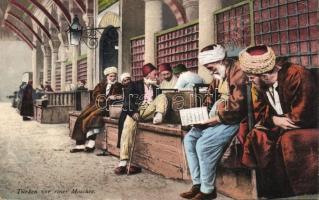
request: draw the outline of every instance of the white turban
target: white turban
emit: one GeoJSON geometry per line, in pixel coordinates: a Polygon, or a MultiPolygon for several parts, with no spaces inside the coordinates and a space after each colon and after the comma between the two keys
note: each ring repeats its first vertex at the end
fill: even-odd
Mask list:
{"type": "Polygon", "coordinates": [[[220,46],[222,45],[217,45],[213,50],[203,51],[205,52],[200,52],[198,56],[199,63],[200,65],[204,65],[215,62],[223,60],[225,58],[226,54],[224,47],[220,46]]]}
{"type": "Polygon", "coordinates": [[[125,78],[127,78],[131,77],[130,73],[123,73],[120,77],[120,81],[122,82],[125,78]]]}
{"type": "Polygon", "coordinates": [[[107,76],[108,74],[115,73],[117,74],[118,72],[117,73],[117,68],[113,66],[112,67],[108,67],[104,69],[104,75],[107,76]]]}

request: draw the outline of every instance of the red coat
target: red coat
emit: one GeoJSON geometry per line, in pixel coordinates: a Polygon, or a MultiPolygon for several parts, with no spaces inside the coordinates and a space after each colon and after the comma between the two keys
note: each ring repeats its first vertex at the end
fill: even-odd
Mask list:
{"type": "MultiPolygon", "coordinates": [[[[253,103],[254,105],[255,119],[265,129],[255,128],[245,137],[242,163],[251,168],[258,167],[262,171],[261,173],[272,177],[268,181],[275,181],[278,185],[272,185],[271,188],[280,190],[284,184],[283,190],[287,191],[287,185],[295,194],[302,193],[299,189],[300,184],[297,180],[301,180],[301,176],[310,176],[302,179],[303,188],[307,182],[312,184],[311,180],[316,178],[317,168],[312,166],[306,174],[302,172],[303,168],[308,169],[310,163],[317,166],[317,162],[313,163],[313,156],[309,157],[309,151],[302,150],[302,148],[296,149],[286,147],[292,147],[299,143],[309,149],[313,148],[309,142],[312,139],[304,139],[313,137],[315,141],[318,137],[319,131],[314,131],[304,128],[311,128],[316,127],[317,117],[316,111],[318,102],[316,98],[315,84],[311,73],[303,67],[294,64],[286,63],[278,73],[278,86],[277,90],[279,95],[280,101],[284,115],[290,118],[295,124],[304,129],[299,131],[286,131],[274,126],[271,118],[277,114],[269,102],[265,92],[261,90],[257,92],[257,97],[253,103]],[[295,170],[290,169],[294,160],[295,162],[295,169],[299,169],[300,173],[288,173],[295,170]],[[297,132],[300,136],[291,138],[289,134],[297,132]],[[311,158],[304,160],[301,164],[299,158],[311,158]]],[[[312,188],[308,184],[308,188],[312,188]]]]}

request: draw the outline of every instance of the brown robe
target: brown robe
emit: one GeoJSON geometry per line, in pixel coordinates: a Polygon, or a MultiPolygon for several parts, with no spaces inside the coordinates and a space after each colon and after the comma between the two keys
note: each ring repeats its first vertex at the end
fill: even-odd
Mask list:
{"type": "MultiPolygon", "coordinates": [[[[280,101],[284,115],[288,117],[298,126],[303,128],[296,131],[286,131],[274,126],[272,121],[272,117],[277,115],[267,98],[265,90],[260,90],[256,92],[257,97],[253,102],[255,115],[255,121],[260,125],[252,130],[246,137],[244,144],[242,163],[247,166],[252,168],[257,167],[261,170],[262,182],[266,193],[273,193],[270,195],[282,196],[302,193],[302,191],[295,188],[300,188],[297,184],[307,185],[308,180],[316,179],[317,167],[314,171],[315,166],[308,169],[313,171],[302,170],[310,167],[303,164],[310,163],[317,166],[317,163],[312,163],[313,157],[309,160],[300,162],[302,158],[309,157],[309,151],[298,151],[298,149],[290,148],[304,142],[302,145],[312,148],[309,143],[311,136],[315,140],[319,137],[310,129],[304,129],[316,127],[316,97],[315,86],[312,75],[309,71],[302,67],[294,64],[286,63],[282,67],[278,73],[278,86],[277,90],[279,95],[280,101]],[[297,173],[288,173],[297,169],[301,170],[297,173]],[[300,136],[290,137],[290,134],[297,134],[300,136]],[[299,180],[303,183],[294,182],[290,180],[299,180]],[[292,162],[296,168],[292,170],[292,162]],[[303,176],[307,176],[307,178],[301,178],[303,176]]],[[[309,184],[313,181],[308,181],[309,184]]]]}
{"type": "MultiPolygon", "coordinates": [[[[220,119],[223,124],[238,124],[247,114],[247,105],[245,96],[246,94],[246,87],[245,83],[246,81],[246,77],[240,67],[238,62],[236,62],[233,60],[227,60],[226,76],[229,90],[229,99],[227,103],[223,102],[219,103],[217,108],[218,112],[217,113],[220,119]]],[[[215,100],[219,99],[219,94],[216,92],[219,84],[219,80],[214,79],[210,85],[208,89],[208,93],[205,97],[204,101],[204,105],[210,107],[215,103],[215,100]]]]}
{"type": "Polygon", "coordinates": [[[90,129],[97,128],[101,128],[104,126],[103,117],[104,116],[108,115],[108,109],[101,109],[101,107],[104,108],[104,107],[108,108],[108,105],[115,102],[116,101],[109,100],[108,99],[106,103],[104,100],[108,97],[112,95],[123,95],[122,86],[122,84],[118,83],[119,82],[113,84],[110,89],[110,91],[106,98],[97,98],[101,95],[105,94],[106,90],[107,83],[105,79],[104,81],[98,84],[94,89],[92,95],[92,100],[88,106],[84,109],[76,120],[73,132],[71,138],[77,141],[85,142],[86,138],[86,134],[90,129]],[[97,105],[99,104],[100,106],[97,105]]]}

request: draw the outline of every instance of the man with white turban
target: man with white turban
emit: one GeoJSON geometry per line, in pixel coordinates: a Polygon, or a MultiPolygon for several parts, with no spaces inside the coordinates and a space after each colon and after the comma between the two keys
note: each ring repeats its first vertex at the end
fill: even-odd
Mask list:
{"type": "Polygon", "coordinates": [[[88,106],[83,110],[77,119],[71,136],[76,142],[76,147],[70,150],[71,153],[82,152],[84,151],[88,153],[93,152],[95,148],[95,139],[97,134],[101,132],[101,130],[104,126],[103,117],[104,116],[108,115],[108,106],[113,103],[122,99],[122,85],[117,82],[117,67],[107,67],[104,71],[105,79],[97,85],[94,89],[92,93],[92,100],[88,106]]]}
{"type": "Polygon", "coordinates": [[[191,175],[193,184],[192,188],[188,191],[180,194],[181,197],[189,199],[200,200],[215,199],[217,196],[215,184],[217,164],[226,146],[232,139],[237,132],[240,122],[246,114],[246,105],[244,95],[244,85],[245,77],[237,62],[226,58],[226,53],[224,48],[220,45],[213,44],[206,47],[199,53],[199,63],[209,69],[214,78],[210,86],[205,101],[206,106],[210,107],[213,105],[210,111],[208,120],[195,125],[187,134],[184,139],[184,146],[191,175]]]}
{"type": "Polygon", "coordinates": [[[126,73],[128,72],[124,73],[120,76],[120,80],[122,84],[124,87],[128,85],[131,81],[131,77],[130,73],[126,73]]]}

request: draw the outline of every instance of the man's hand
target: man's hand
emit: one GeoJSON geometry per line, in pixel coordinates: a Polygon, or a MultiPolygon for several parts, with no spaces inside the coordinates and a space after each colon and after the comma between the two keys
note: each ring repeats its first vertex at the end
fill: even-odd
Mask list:
{"type": "Polygon", "coordinates": [[[290,118],[286,117],[282,117],[274,116],[272,119],[274,124],[277,126],[286,130],[299,128],[301,128],[295,125],[295,124],[290,118]]]}
{"type": "Polygon", "coordinates": [[[116,100],[116,96],[115,95],[111,95],[107,98],[111,100],[116,100]]]}
{"type": "Polygon", "coordinates": [[[134,113],[132,116],[132,117],[135,121],[139,121],[140,117],[139,113],[134,113]]]}

